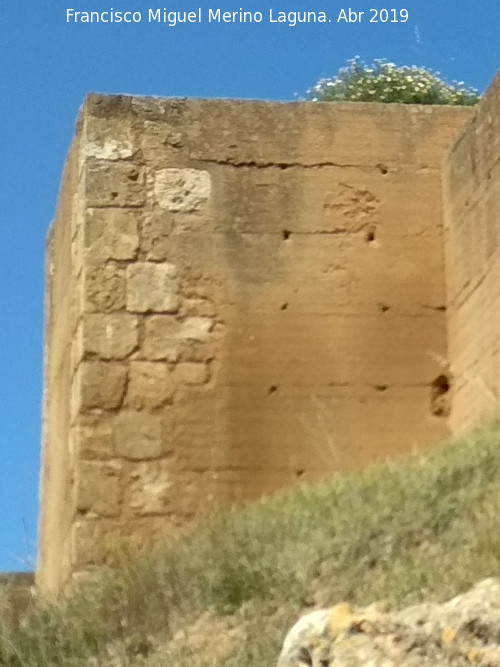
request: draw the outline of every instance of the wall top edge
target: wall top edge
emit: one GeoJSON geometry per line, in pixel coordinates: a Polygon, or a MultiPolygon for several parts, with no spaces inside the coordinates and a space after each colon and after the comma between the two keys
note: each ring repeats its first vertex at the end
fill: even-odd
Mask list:
{"type": "Polygon", "coordinates": [[[233,111],[286,111],[292,113],[318,115],[356,114],[363,115],[389,115],[400,114],[412,116],[437,116],[448,115],[468,117],[472,108],[446,105],[428,105],[362,102],[321,102],[299,101],[273,101],[254,99],[168,97],[100,94],[90,92],[85,98],[81,111],[81,116],[89,115],[100,117],[118,117],[131,114],[146,118],[160,114],[204,108],[208,111],[223,108],[233,111]]]}
{"type": "Polygon", "coordinates": [[[30,571],[2,571],[0,574],[0,585],[15,584],[34,584],[34,572],[30,571]]]}
{"type": "Polygon", "coordinates": [[[480,125],[485,120],[489,125],[493,125],[493,118],[497,116],[497,109],[500,98],[500,70],[496,75],[484,94],[480,102],[474,107],[472,107],[472,111],[462,130],[450,147],[444,159],[447,160],[451,159],[454,153],[459,150],[462,144],[474,135],[476,126],[480,125]]]}

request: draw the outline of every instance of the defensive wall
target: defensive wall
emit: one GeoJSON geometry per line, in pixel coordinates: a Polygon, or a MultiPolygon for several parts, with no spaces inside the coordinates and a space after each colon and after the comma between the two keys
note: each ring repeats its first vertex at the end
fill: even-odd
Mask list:
{"type": "Polygon", "coordinates": [[[15,628],[20,626],[27,611],[31,606],[33,600],[34,584],[34,574],[31,572],[0,572],[0,618],[4,627],[9,625],[15,628]]]}
{"type": "MultiPolygon", "coordinates": [[[[476,112],[468,108],[365,104],[272,103],[249,101],[166,99],[89,95],[82,109],[65,169],[57,215],[49,233],[47,259],[44,420],[38,585],[44,592],[57,591],[72,576],[104,561],[108,547],[119,538],[138,546],[170,538],[211,510],[434,444],[462,425],[461,408],[470,390],[460,383],[450,422],[451,369],[469,368],[473,358],[457,332],[464,328],[460,280],[452,270],[448,288],[452,306],[448,349],[444,254],[444,212],[448,234],[456,222],[468,226],[473,209],[484,210],[484,225],[494,222],[494,172],[499,120],[491,110],[499,96],[494,89],[476,112]],[[462,162],[471,145],[486,152],[479,172],[471,176],[462,162]],[[466,131],[445,162],[445,207],[442,188],[442,161],[465,124],[466,131]],[[473,143],[479,127],[485,134],[480,146],[473,143]]],[[[472,237],[462,243],[452,232],[447,247],[448,256],[471,249],[472,237]]],[[[470,270],[476,276],[487,269],[480,258],[470,270]]],[[[479,333],[466,321],[470,338],[479,333]]]]}
{"type": "Polygon", "coordinates": [[[446,248],[449,358],[453,380],[453,409],[451,415],[451,428],[457,432],[498,415],[500,406],[500,119],[500,76],[497,76],[485,97],[466,125],[453,147],[445,164],[444,178],[445,244],[446,248]]]}

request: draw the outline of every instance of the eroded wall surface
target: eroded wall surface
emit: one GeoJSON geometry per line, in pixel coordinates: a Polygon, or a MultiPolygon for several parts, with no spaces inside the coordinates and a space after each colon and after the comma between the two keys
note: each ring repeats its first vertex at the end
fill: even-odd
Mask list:
{"type": "Polygon", "coordinates": [[[69,446],[72,420],[70,413],[72,384],[74,367],[71,358],[78,322],[81,316],[77,287],[82,278],[81,266],[76,257],[76,231],[81,224],[84,196],[80,182],[78,161],[80,148],[78,136],[73,143],[66,162],[61,188],[57,215],[48,233],[46,255],[45,321],[42,467],[40,479],[40,501],[38,569],[42,576],[43,587],[47,590],[57,590],[61,583],[60,571],[69,572],[71,565],[67,548],[75,509],[71,498],[72,476],[74,465],[69,446]]]}
{"type": "Polygon", "coordinates": [[[500,403],[500,347],[498,335],[498,314],[500,310],[500,78],[497,75],[481,103],[453,146],[446,160],[443,174],[446,220],[446,258],[449,317],[449,357],[453,380],[453,411],[450,423],[454,431],[458,432],[498,415],[500,403]]]}
{"type": "Polygon", "coordinates": [[[47,378],[48,398],[60,391],[60,414],[49,405],[45,412],[44,490],[41,529],[42,551],[37,580],[42,588],[56,590],[70,575],[102,561],[109,546],[120,537],[137,546],[168,538],[209,510],[432,444],[447,435],[446,334],[442,225],[441,162],[444,153],[470,113],[468,109],[362,104],[292,104],[90,96],[79,121],[77,149],[78,177],[70,176],[62,192],[82,214],[60,213],[53,232],[66,240],[55,246],[55,263],[68,288],[58,306],[71,315],[61,336],[48,321],[49,352],[57,347],[66,352],[61,363],[49,354],[47,378]],[[64,526],[53,542],[51,528],[59,515],[64,526]],[[76,294],[76,312],[69,307],[70,294],[76,294]],[[69,262],[70,226],[73,251],[69,262]]]}
{"type": "Polygon", "coordinates": [[[453,146],[446,160],[443,174],[446,223],[446,256],[449,321],[449,358],[453,381],[453,409],[450,422],[453,431],[459,432],[498,415],[500,403],[500,345],[499,341],[500,283],[500,78],[497,77],[453,146]]]}

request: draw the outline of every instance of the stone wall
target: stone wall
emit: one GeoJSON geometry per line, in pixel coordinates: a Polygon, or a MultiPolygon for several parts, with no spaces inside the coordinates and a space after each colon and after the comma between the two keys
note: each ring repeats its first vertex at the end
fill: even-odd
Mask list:
{"type": "Polygon", "coordinates": [[[74,504],[71,499],[72,477],[75,464],[70,451],[71,399],[74,365],[72,358],[72,347],[76,336],[77,324],[81,316],[78,287],[81,282],[81,263],[77,252],[76,233],[81,224],[84,195],[79,173],[80,138],[76,137],[67,160],[61,189],[57,216],[48,234],[46,260],[45,323],[42,469],[41,476],[41,507],[39,533],[38,568],[43,575],[43,587],[49,590],[57,589],[60,585],[60,571],[68,572],[70,568],[68,546],[74,513],[74,504]]]}
{"type": "Polygon", "coordinates": [[[21,626],[27,611],[31,608],[34,597],[34,572],[0,572],[0,616],[2,627],[12,627],[17,628],[21,626]]]}
{"type": "Polygon", "coordinates": [[[145,99],[91,95],[82,110],[61,193],[61,202],[49,245],[46,392],[38,585],[45,591],[56,591],[71,575],[100,563],[117,538],[141,545],[168,538],[213,509],[433,444],[447,434],[446,318],[444,285],[441,162],[447,148],[470,114],[469,109],[366,104],[329,104],[145,99]]]}
{"type": "Polygon", "coordinates": [[[444,197],[446,221],[446,250],[449,350],[450,367],[453,375],[453,411],[450,423],[453,431],[459,432],[482,421],[498,415],[500,402],[500,351],[498,314],[500,307],[500,77],[498,76],[454,144],[445,162],[444,177],[444,197]]]}

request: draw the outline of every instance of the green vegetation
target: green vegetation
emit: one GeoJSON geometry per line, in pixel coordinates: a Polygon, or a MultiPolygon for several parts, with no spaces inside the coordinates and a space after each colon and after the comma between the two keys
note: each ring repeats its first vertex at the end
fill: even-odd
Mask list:
{"type": "Polygon", "coordinates": [[[62,605],[34,605],[23,625],[15,630],[0,619],[0,664],[9,667],[66,667],[82,665],[146,665],[150,667],[199,667],[218,664],[228,667],[262,667],[274,664],[283,635],[300,610],[311,604],[333,604],[345,599],[361,605],[383,599],[398,607],[424,599],[446,600],[484,577],[500,575],[500,532],[497,524],[500,513],[500,426],[496,426],[409,461],[389,464],[340,477],[332,482],[305,487],[214,518],[190,537],[140,559],[116,554],[112,568],[102,571],[62,605]]]}
{"type": "Polygon", "coordinates": [[[480,95],[476,89],[465,86],[463,82],[454,82],[450,84],[444,81],[439,74],[423,67],[409,66],[399,67],[384,60],[375,60],[369,67],[359,57],[355,57],[334,77],[320,80],[314,87],[307,91],[307,99],[314,101],[349,101],[418,104],[449,105],[474,105],[479,101],[480,95]]]}

